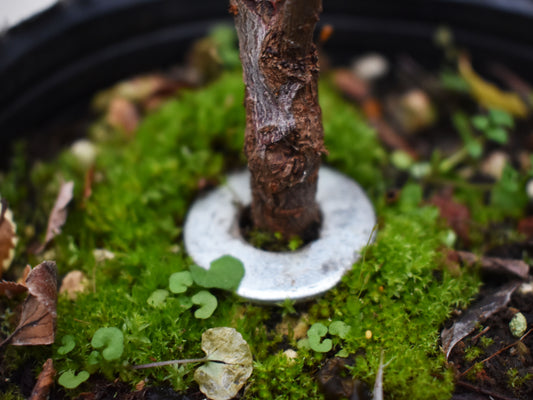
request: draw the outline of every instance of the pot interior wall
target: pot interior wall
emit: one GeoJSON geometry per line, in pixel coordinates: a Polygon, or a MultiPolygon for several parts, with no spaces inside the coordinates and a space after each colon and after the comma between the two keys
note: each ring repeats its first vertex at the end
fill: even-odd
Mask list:
{"type": "MultiPolygon", "coordinates": [[[[191,41],[207,32],[210,26],[223,22],[232,23],[227,11],[227,3],[219,0],[199,0],[178,5],[174,0],[101,0],[63,2],[8,31],[0,41],[0,137],[5,145],[1,146],[0,155],[7,155],[9,140],[32,131],[47,132],[41,128],[47,121],[70,118],[72,109],[85,102],[95,91],[133,74],[169,66],[182,60],[191,41]]],[[[325,0],[321,24],[332,24],[335,32],[324,48],[336,64],[347,63],[354,55],[369,51],[378,51],[392,56],[405,53],[415,56],[417,60],[427,65],[438,66],[442,55],[433,43],[433,33],[438,26],[445,24],[452,28],[458,44],[470,50],[475,61],[481,65],[488,60],[500,60],[527,79],[533,75],[533,37],[529,34],[533,21],[533,3],[524,0],[502,1],[453,0],[411,1],[380,0],[375,2],[359,1],[325,0]]]]}

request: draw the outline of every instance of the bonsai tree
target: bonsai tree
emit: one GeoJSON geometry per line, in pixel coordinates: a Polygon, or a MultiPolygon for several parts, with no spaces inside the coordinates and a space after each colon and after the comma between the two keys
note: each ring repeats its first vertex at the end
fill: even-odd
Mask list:
{"type": "Polygon", "coordinates": [[[319,207],[315,199],[321,156],[325,153],[321,112],[318,102],[317,84],[319,71],[317,50],[313,42],[313,34],[322,6],[322,0],[230,0],[230,9],[235,18],[246,90],[245,103],[247,117],[244,148],[251,174],[252,201],[251,208],[251,219],[255,228],[272,232],[280,232],[286,239],[297,235],[304,240],[312,240],[317,236],[321,218],[319,207]]]}

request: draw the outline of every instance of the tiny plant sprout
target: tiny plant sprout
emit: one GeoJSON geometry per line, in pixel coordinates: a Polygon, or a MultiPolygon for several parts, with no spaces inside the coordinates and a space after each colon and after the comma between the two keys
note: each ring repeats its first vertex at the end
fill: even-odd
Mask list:
{"type": "Polygon", "coordinates": [[[188,271],[183,271],[181,272],[177,272],[172,274],[169,278],[169,288],[172,293],[178,294],[186,292],[187,288],[193,284],[192,274],[188,271]]]}
{"type": "Polygon", "coordinates": [[[108,361],[116,360],[120,358],[123,352],[124,344],[124,337],[122,332],[120,329],[113,327],[105,327],[97,330],[94,334],[91,343],[92,346],[97,349],[104,347],[102,354],[103,358],[108,361]]]}
{"type": "Polygon", "coordinates": [[[516,337],[521,337],[525,332],[527,328],[527,321],[524,315],[520,312],[519,312],[514,315],[509,324],[509,327],[512,334],[516,337]]]}
{"type": "Polygon", "coordinates": [[[245,271],[242,262],[234,257],[227,255],[225,255],[211,262],[210,269],[208,270],[193,264],[190,268],[190,272],[195,283],[200,286],[206,288],[216,288],[230,291],[234,291],[238,288],[241,281],[244,276],[245,271]]]}
{"type": "Polygon", "coordinates": [[[88,371],[81,371],[76,376],[75,371],[71,370],[66,370],[58,379],[58,383],[62,386],[68,389],[73,389],[77,387],[88,379],[90,375],[88,371]]]}
{"type": "Polygon", "coordinates": [[[328,332],[328,328],[321,323],[314,323],[310,328],[307,333],[309,340],[309,345],[312,350],[319,352],[329,352],[332,348],[332,339],[324,339],[322,342],[321,340],[328,332]]]}
{"type": "Polygon", "coordinates": [[[160,308],[164,306],[165,301],[169,294],[170,293],[166,290],[162,289],[157,289],[151,294],[147,300],[147,303],[151,306],[155,308],[160,308]]]}
{"type": "Polygon", "coordinates": [[[202,306],[194,312],[194,316],[198,319],[206,319],[210,317],[213,313],[217,307],[218,303],[216,298],[210,292],[203,290],[195,294],[191,299],[194,304],[202,306]]]}
{"type": "Polygon", "coordinates": [[[346,338],[351,329],[351,326],[347,324],[342,321],[335,321],[330,324],[329,329],[329,333],[332,335],[338,336],[342,339],[346,338]]]}
{"type": "Polygon", "coordinates": [[[61,355],[64,355],[68,353],[73,350],[76,344],[73,336],[71,335],[66,335],[61,339],[62,346],[58,348],[57,353],[61,355]]]}
{"type": "Polygon", "coordinates": [[[101,356],[99,352],[95,350],[89,354],[89,356],[87,360],[88,365],[92,365],[91,366],[99,364],[101,360],[101,356]]]}

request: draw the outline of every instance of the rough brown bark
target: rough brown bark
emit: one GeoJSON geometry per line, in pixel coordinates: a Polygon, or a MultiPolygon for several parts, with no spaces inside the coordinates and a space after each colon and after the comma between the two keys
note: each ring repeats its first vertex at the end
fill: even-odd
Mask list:
{"type": "Polygon", "coordinates": [[[315,199],[318,175],[321,157],[324,152],[321,111],[318,102],[318,61],[317,50],[312,41],[313,33],[322,5],[322,0],[231,0],[231,10],[234,14],[238,34],[246,93],[245,101],[247,116],[245,139],[245,150],[251,175],[252,196],[251,215],[254,227],[272,232],[280,232],[287,238],[297,235],[305,240],[317,230],[320,223],[320,211],[315,199]]]}

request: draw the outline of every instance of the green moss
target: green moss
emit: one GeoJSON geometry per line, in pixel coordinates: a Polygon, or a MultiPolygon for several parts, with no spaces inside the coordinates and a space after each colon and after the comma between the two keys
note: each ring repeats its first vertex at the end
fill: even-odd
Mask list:
{"type": "MultiPolygon", "coordinates": [[[[145,119],[133,140],[128,140],[102,126],[94,128],[99,154],[95,168],[96,179],[91,198],[83,199],[85,171],[68,152],[51,163],[37,165],[31,173],[18,161],[16,171],[1,180],[2,188],[7,181],[5,194],[23,225],[31,224],[42,232],[61,179],[73,179],[76,183],[75,198],[62,234],[54,240],[52,250],[61,274],[73,269],[82,269],[90,280],[89,290],[73,301],[63,296],[59,298],[57,337],[72,336],[76,345],[68,354],[61,351],[60,339],[53,347],[54,362],[59,375],[68,370],[102,374],[110,378],[119,377],[132,385],[144,378],[155,384],[164,382],[181,391],[193,386],[193,364],[137,371],[127,366],[158,360],[201,357],[201,333],[210,327],[229,326],[236,328],[250,344],[255,360],[255,369],[244,397],[292,399],[321,398],[315,376],[324,359],[339,352],[355,359],[352,374],[372,385],[378,367],[380,351],[384,349],[386,361],[392,360],[385,370],[384,387],[392,399],[446,399],[454,386],[438,346],[439,329],[453,308],[466,305],[477,289],[477,277],[466,274],[454,279],[440,267],[440,248],[445,244],[448,231],[439,221],[436,208],[420,207],[422,188],[417,185],[408,186],[398,205],[385,205],[380,196],[386,186],[382,173],[385,155],[374,134],[354,108],[343,101],[328,84],[322,84],[321,93],[326,143],[329,153],[326,161],[361,183],[373,197],[378,209],[380,225],[376,241],[338,287],[321,298],[297,309],[309,312],[309,320],[329,327],[332,321],[340,321],[351,327],[349,333],[341,335],[328,334],[333,346],[331,353],[319,353],[301,348],[295,360],[288,359],[279,348],[298,348],[296,340],[273,329],[281,308],[254,306],[227,292],[212,290],[219,305],[210,318],[195,319],[191,300],[187,293],[170,293],[154,307],[148,300],[157,291],[168,291],[170,275],[189,269],[191,262],[183,248],[181,226],[190,203],[198,193],[201,180],[221,182],[228,169],[245,165],[241,152],[245,122],[242,79],[239,74],[229,74],[205,89],[182,94],[145,119]],[[124,348],[120,359],[107,359],[90,344],[94,334],[102,327],[119,329],[124,335],[124,348]],[[31,182],[34,198],[41,199],[33,212],[23,202],[29,198],[27,192],[18,193],[14,187],[31,182]],[[96,249],[107,249],[115,258],[97,261],[92,253],[96,249]],[[364,337],[367,330],[372,332],[371,340],[364,337]]],[[[72,396],[88,388],[88,382],[69,392],[72,396]]],[[[27,349],[12,349],[20,358],[27,349]]],[[[40,261],[36,256],[28,256],[32,265],[40,261]]]]}

